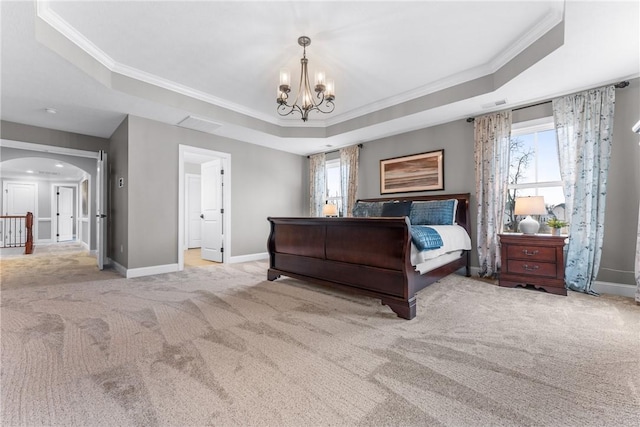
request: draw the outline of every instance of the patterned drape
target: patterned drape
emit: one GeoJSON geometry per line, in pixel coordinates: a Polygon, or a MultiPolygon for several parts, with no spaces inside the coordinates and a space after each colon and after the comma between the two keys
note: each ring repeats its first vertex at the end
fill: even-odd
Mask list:
{"type": "Polygon", "coordinates": [[[615,96],[615,86],[609,86],[553,99],[553,110],[559,150],[561,175],[563,181],[567,219],[570,225],[566,258],[565,279],[569,289],[597,295],[591,288],[598,272],[603,242],[605,207],[607,180],[611,150],[615,96]]]}
{"type": "Polygon", "coordinates": [[[310,175],[309,180],[310,186],[309,190],[310,198],[310,217],[317,217],[322,216],[322,211],[326,196],[325,167],[325,161],[326,157],[324,153],[309,156],[309,167],[310,175]]]}
{"type": "Polygon", "coordinates": [[[357,145],[340,149],[340,173],[341,187],[342,211],[342,216],[347,217],[352,216],[352,210],[356,202],[358,178],[358,170],[359,148],[357,145]]]}
{"type": "Polygon", "coordinates": [[[498,233],[502,232],[504,219],[509,167],[509,146],[511,130],[511,111],[505,111],[476,118],[474,123],[475,133],[475,159],[477,210],[477,245],[481,277],[495,277],[501,265],[498,233]]]}

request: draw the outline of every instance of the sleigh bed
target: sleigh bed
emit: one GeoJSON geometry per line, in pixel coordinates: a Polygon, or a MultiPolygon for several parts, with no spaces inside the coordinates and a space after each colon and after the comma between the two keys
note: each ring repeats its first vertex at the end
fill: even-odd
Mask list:
{"type": "MultiPolygon", "coordinates": [[[[270,264],[268,280],[273,281],[282,275],[321,285],[378,298],[400,317],[410,320],[416,316],[416,293],[430,284],[464,267],[466,275],[470,275],[470,248],[469,193],[425,196],[367,199],[359,200],[354,210],[369,216],[337,218],[310,218],[268,217],[271,229],[268,241],[270,264]],[[453,221],[449,228],[459,228],[466,235],[464,249],[449,250],[446,243],[435,251],[440,256],[419,257],[429,251],[420,252],[412,235],[418,227],[410,222],[410,218],[420,218],[419,210],[456,201],[451,214],[453,221]],[[385,215],[401,204],[411,201],[411,216],[382,216],[378,208],[383,205],[385,215]]],[[[433,229],[443,229],[448,234],[448,227],[426,224],[433,229]]]]}

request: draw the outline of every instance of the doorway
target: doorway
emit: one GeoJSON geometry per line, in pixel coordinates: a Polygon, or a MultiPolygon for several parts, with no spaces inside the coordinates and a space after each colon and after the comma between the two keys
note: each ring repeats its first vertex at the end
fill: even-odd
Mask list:
{"type": "MultiPolygon", "coordinates": [[[[231,194],[231,154],[220,152],[179,144],[179,203],[178,228],[179,232],[178,241],[178,270],[182,271],[185,266],[185,251],[189,249],[192,231],[199,223],[200,229],[200,257],[219,262],[228,262],[230,252],[231,228],[231,208],[230,204],[231,194]],[[193,191],[187,188],[187,175],[200,175],[201,206],[198,221],[194,220],[193,205],[188,200],[190,192],[193,200],[193,191]]],[[[195,186],[192,176],[190,186],[195,186]]]]}
{"type": "Polygon", "coordinates": [[[78,213],[78,184],[58,184],[54,183],[52,186],[51,205],[52,209],[52,231],[51,233],[53,242],[67,242],[77,240],[79,226],[78,225],[79,216],[78,213]]]}
{"type": "Polygon", "coordinates": [[[74,191],[72,237],[93,256],[99,255],[101,251],[96,246],[96,218],[95,195],[97,184],[95,180],[97,161],[101,156],[98,152],[17,141],[0,140],[3,156],[1,177],[6,182],[15,176],[26,177],[33,180],[38,177],[38,194],[35,210],[42,215],[34,215],[34,238],[40,249],[44,249],[43,245],[57,242],[57,202],[52,186],[73,187],[74,191]]]}

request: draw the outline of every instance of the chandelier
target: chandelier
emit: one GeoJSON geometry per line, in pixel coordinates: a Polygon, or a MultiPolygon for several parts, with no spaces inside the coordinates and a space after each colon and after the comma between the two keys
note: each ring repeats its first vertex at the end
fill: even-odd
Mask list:
{"type": "Polygon", "coordinates": [[[334,110],[335,88],[333,80],[325,80],[325,73],[320,71],[316,73],[315,95],[312,93],[307,70],[308,59],[306,57],[306,47],[310,45],[311,39],[305,36],[298,37],[298,44],[303,47],[303,56],[300,61],[301,65],[300,80],[297,94],[292,104],[288,104],[289,94],[291,90],[290,83],[290,74],[288,70],[280,70],[280,84],[278,88],[277,106],[277,111],[279,115],[284,116],[298,112],[300,113],[304,122],[307,121],[309,112],[314,110],[325,114],[330,113],[334,110]]]}

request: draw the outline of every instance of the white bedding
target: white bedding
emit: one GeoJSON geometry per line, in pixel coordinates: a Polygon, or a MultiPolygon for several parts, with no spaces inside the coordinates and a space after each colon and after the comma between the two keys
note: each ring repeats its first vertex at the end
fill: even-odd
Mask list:
{"type": "Polygon", "coordinates": [[[420,252],[412,242],[411,255],[411,262],[421,274],[455,259],[459,256],[459,250],[471,250],[471,240],[465,229],[458,225],[428,225],[438,232],[443,240],[443,246],[437,249],[424,251],[420,252]],[[458,256],[449,257],[439,265],[433,266],[436,263],[430,263],[432,267],[425,269],[424,266],[430,266],[424,263],[444,255],[452,254],[458,256]],[[420,266],[420,270],[418,270],[417,266],[420,266]]]}
{"type": "Polygon", "coordinates": [[[430,259],[415,266],[415,270],[421,274],[428,272],[459,258],[463,251],[454,251],[444,254],[432,259],[430,259]]]}

